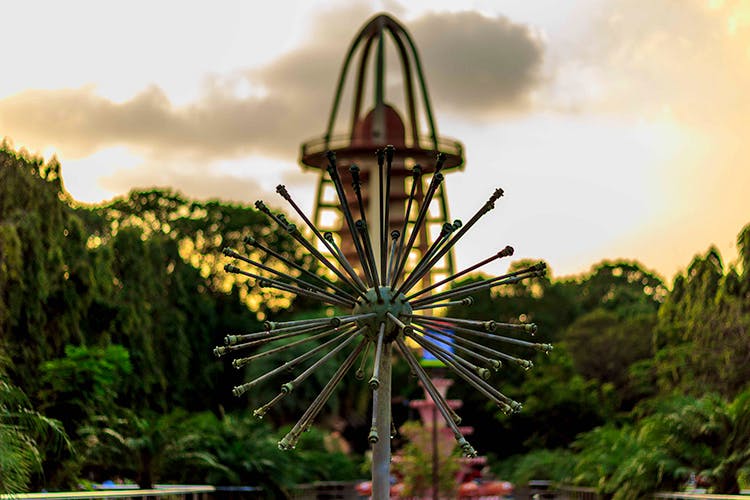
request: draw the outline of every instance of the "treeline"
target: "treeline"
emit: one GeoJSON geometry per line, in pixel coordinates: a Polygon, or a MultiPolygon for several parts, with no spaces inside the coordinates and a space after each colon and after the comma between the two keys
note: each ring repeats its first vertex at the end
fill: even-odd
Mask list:
{"type": "MultiPolygon", "coordinates": [[[[136,192],[103,205],[87,206],[76,203],[64,189],[57,160],[46,162],[3,145],[0,149],[0,492],[79,488],[82,483],[119,477],[149,487],[154,481],[262,485],[275,492],[298,482],[359,477],[358,463],[340,453],[320,458],[326,447],[307,445],[294,457],[276,450],[277,432],[272,424],[284,425],[299,407],[274,414],[274,422],[261,422],[245,417],[267,393],[260,392],[252,399],[232,397],[229,390],[262,366],[243,373],[216,359],[211,351],[229,332],[261,330],[263,316],[311,314],[313,305],[263,290],[236,285],[223,269],[222,246],[238,247],[247,235],[293,256],[298,263],[315,269],[308,257],[292,247],[290,237],[269,230],[263,216],[248,206],[186,200],[178,194],[165,191],[136,192]]],[[[319,377],[300,390],[300,400],[319,390],[325,382],[319,377]]],[[[324,434],[310,433],[304,438],[310,443],[322,442],[324,434]]]]}
{"type": "MultiPolygon", "coordinates": [[[[685,271],[677,275],[669,291],[661,279],[635,262],[602,262],[585,275],[562,280],[537,279],[514,285],[493,296],[484,295],[473,308],[456,308],[451,315],[473,315],[478,307],[502,321],[533,321],[539,324],[539,340],[556,344],[550,357],[538,356],[535,368],[521,377],[512,372],[504,391],[524,403],[523,413],[509,417],[496,413],[495,428],[483,415],[469,414],[468,423],[477,426],[481,443],[494,442],[494,448],[484,448],[501,461],[494,467],[499,476],[522,484],[530,479],[548,479],[571,484],[596,487],[600,493],[619,498],[642,498],[650,491],[700,487],[716,493],[736,493],[750,486],[750,224],[738,234],[739,262],[725,267],[715,247],[695,257],[685,271]]],[[[461,395],[473,405],[482,405],[482,400],[469,393],[461,395]]]]}
{"type": "MultiPolygon", "coordinates": [[[[236,399],[229,388],[275,366],[269,357],[239,372],[213,357],[211,350],[227,333],[257,331],[265,318],[288,319],[325,313],[317,304],[239,282],[223,270],[222,247],[242,247],[246,235],[283,252],[313,271],[316,263],[249,206],[193,201],[168,191],[135,192],[102,205],[88,206],[77,203],[64,190],[57,161],[45,162],[3,146],[0,150],[0,491],[76,488],[85,483],[118,477],[147,486],[155,481],[260,485],[279,497],[291,483],[368,476],[360,468],[367,445],[369,391],[363,382],[347,377],[321,421],[322,428],[309,433],[292,454],[278,451],[275,444],[284,427],[295,421],[333,373],[333,365],[320,371],[262,421],[247,416],[277,393],[275,382],[236,399]],[[340,453],[340,435],[354,448],[354,454],[340,453]]],[[[692,475],[716,491],[736,491],[750,455],[750,411],[745,404],[750,362],[750,225],[739,234],[739,267],[724,267],[715,249],[696,258],[669,291],[661,278],[634,261],[601,262],[584,275],[563,279],[538,278],[476,297],[473,307],[452,309],[451,316],[491,317],[502,322],[533,321],[539,325],[538,340],[556,344],[552,356],[539,355],[531,372],[505,367],[492,382],[525,405],[522,413],[509,417],[499,414],[481,396],[457,382],[450,395],[465,400],[464,421],[476,429],[471,440],[480,453],[491,455],[499,476],[521,482],[533,477],[590,485],[626,499],[650,490],[680,488],[692,475]]],[[[415,416],[407,403],[422,392],[401,363],[395,365],[394,419],[398,425],[415,416]]],[[[280,263],[255,252],[251,257],[277,267],[280,263]]]]}

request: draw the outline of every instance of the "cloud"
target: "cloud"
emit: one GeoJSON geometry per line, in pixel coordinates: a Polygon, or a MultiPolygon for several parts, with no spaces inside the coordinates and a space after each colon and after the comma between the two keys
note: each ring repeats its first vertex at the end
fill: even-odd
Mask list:
{"type": "Polygon", "coordinates": [[[471,116],[493,114],[526,105],[533,90],[542,83],[542,68],[544,48],[540,38],[527,26],[514,23],[505,17],[489,18],[474,12],[461,12],[451,15],[429,14],[415,21],[411,27],[420,52],[430,90],[437,104],[457,113],[471,116]]]}
{"type": "MultiPolygon", "coordinates": [[[[352,28],[367,18],[370,9],[360,3],[335,11],[336,22],[331,21],[332,12],[324,11],[315,19],[308,43],[260,68],[207,77],[200,98],[184,106],[176,106],[158,86],[150,86],[125,102],[113,102],[98,94],[94,86],[70,89],[28,90],[0,100],[0,131],[21,143],[33,145],[40,149],[53,146],[66,158],[80,158],[109,147],[126,146],[151,159],[189,157],[194,161],[233,158],[256,154],[291,159],[303,139],[322,134],[330,107],[341,61],[354,34],[352,28]],[[234,89],[241,84],[263,91],[242,97],[234,89]]],[[[520,107],[540,81],[539,73],[543,55],[543,46],[528,27],[513,23],[505,18],[487,18],[474,12],[430,14],[419,18],[409,25],[422,56],[435,109],[446,109],[469,116],[486,115],[520,107]]]]}

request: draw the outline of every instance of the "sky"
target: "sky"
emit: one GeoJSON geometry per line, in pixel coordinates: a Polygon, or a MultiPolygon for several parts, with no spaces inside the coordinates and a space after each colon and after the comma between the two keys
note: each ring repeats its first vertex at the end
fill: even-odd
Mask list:
{"type": "Polygon", "coordinates": [[[439,134],[461,140],[465,146],[466,168],[445,176],[451,216],[467,220],[497,186],[506,192],[495,208],[457,247],[457,267],[466,267],[510,244],[517,258],[545,259],[556,277],[584,272],[601,259],[635,259],[667,280],[714,244],[729,263],[736,258],[735,237],[750,218],[750,0],[608,0],[408,1],[155,2],[31,1],[6,4],[0,39],[4,61],[0,84],[0,135],[31,152],[60,159],[65,186],[79,202],[99,202],[141,187],[172,187],[191,197],[251,203],[260,198],[282,208],[274,187],[283,182],[301,206],[311,212],[317,178],[298,167],[299,143],[323,134],[344,55],[361,26],[375,13],[388,12],[408,28],[420,52],[439,134]]]}

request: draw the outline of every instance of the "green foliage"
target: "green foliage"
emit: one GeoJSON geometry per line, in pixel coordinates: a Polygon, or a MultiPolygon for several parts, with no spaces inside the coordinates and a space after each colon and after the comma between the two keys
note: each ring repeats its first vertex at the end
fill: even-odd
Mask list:
{"type": "MultiPolygon", "coordinates": [[[[705,255],[696,257],[686,271],[675,278],[673,291],[660,310],[655,330],[654,343],[657,349],[655,366],[656,378],[662,390],[668,391],[675,387],[684,392],[699,395],[707,391],[715,391],[728,397],[734,396],[745,387],[750,377],[750,343],[747,336],[750,331],[750,297],[743,288],[750,277],[747,269],[742,276],[732,266],[725,275],[719,254],[713,247],[705,255]]],[[[741,243],[746,232],[747,227],[739,237],[741,243]]],[[[748,249],[740,246],[741,253],[748,249]]]]}
{"type": "Polygon", "coordinates": [[[205,449],[205,441],[210,437],[200,432],[190,424],[188,415],[180,410],[166,415],[151,415],[143,417],[127,411],[124,418],[101,418],[91,425],[81,429],[85,445],[85,467],[100,466],[111,472],[134,479],[141,488],[152,488],[156,481],[168,481],[172,472],[185,468],[197,466],[223,470],[227,468],[217,461],[216,457],[205,449]]]}
{"type": "Polygon", "coordinates": [[[652,491],[678,489],[693,473],[714,492],[734,494],[739,492],[738,474],[750,463],[750,389],[737,396],[734,401],[727,403],[715,395],[708,395],[698,399],[688,396],[676,396],[655,400],[640,406],[634,413],[642,417],[633,425],[618,426],[606,425],[582,435],[573,446],[580,452],[575,456],[576,464],[572,478],[575,484],[594,486],[602,493],[614,495],[614,499],[629,499],[642,498],[652,491]]]}
{"type": "Polygon", "coordinates": [[[25,393],[10,381],[6,369],[8,362],[4,352],[0,349],[0,493],[18,493],[26,491],[32,480],[33,474],[41,472],[43,458],[47,452],[56,452],[70,445],[68,438],[60,422],[47,417],[33,409],[25,393]]]}
{"type": "Polygon", "coordinates": [[[528,484],[529,480],[550,480],[556,482],[569,481],[572,475],[576,459],[572,451],[564,448],[550,449],[540,448],[523,455],[515,455],[498,462],[491,461],[493,471],[495,475],[518,485],[528,484]]]}
{"type": "MultiPolygon", "coordinates": [[[[399,454],[399,461],[394,463],[394,468],[403,479],[404,487],[404,493],[405,497],[426,496],[432,490],[433,480],[433,439],[432,428],[423,426],[421,422],[409,421],[401,427],[400,432],[409,440],[399,454]]],[[[451,435],[438,431],[438,485],[441,495],[450,497],[455,494],[458,485],[456,479],[460,466],[458,460],[459,455],[455,441],[451,435]]]]}
{"type": "MultiPolygon", "coordinates": [[[[83,473],[103,479],[122,472],[144,482],[202,480],[217,484],[258,484],[279,498],[292,483],[356,477],[356,460],[325,449],[332,437],[314,429],[304,436],[294,454],[279,453],[271,426],[243,415],[276,394],[276,380],[262,386],[248,398],[232,399],[228,388],[278,364],[269,356],[240,371],[214,359],[210,351],[226,334],[258,332],[265,317],[282,320],[323,314],[313,303],[267,289],[222,271],[221,247],[243,247],[242,238],[250,235],[313,270],[316,265],[311,256],[249,206],[190,200],[170,190],[136,191],[97,206],[78,206],[64,190],[57,160],[44,161],[0,145],[0,340],[9,360],[0,372],[0,485],[14,491],[75,484],[83,473]],[[70,436],[81,435],[76,457],[65,443],[64,427],[70,436]]],[[[715,248],[695,258],[668,291],[661,278],[635,261],[603,261],[579,276],[562,279],[536,278],[476,295],[473,307],[452,307],[449,316],[491,318],[501,322],[534,322],[540,327],[535,341],[555,343],[553,355],[534,357],[535,369],[526,373],[509,365],[491,383],[524,404],[523,413],[507,418],[466,384],[457,383],[451,392],[473,411],[462,413],[465,423],[476,428],[472,441],[478,450],[516,459],[501,468],[518,482],[545,472],[552,479],[568,478],[623,498],[636,498],[656,488],[676,488],[694,471],[718,491],[733,491],[747,470],[748,382],[750,373],[750,229],[749,224],[738,234],[739,261],[725,266],[715,248]],[[498,432],[503,432],[503,450],[491,449],[498,432]],[[571,452],[578,466],[571,471],[571,452]]],[[[345,433],[355,447],[365,447],[370,393],[366,385],[348,376],[321,420],[346,422],[345,433]]],[[[268,416],[278,425],[288,424],[311,401],[331,374],[333,364],[326,366],[268,416]]],[[[420,392],[404,365],[394,366],[395,396],[407,399],[420,392]]],[[[282,269],[282,264],[248,248],[252,258],[282,269]]],[[[404,421],[408,408],[394,405],[394,419],[404,421]]],[[[289,351],[292,357],[318,344],[314,341],[289,351]]],[[[512,262],[511,271],[536,262],[512,262]]],[[[479,279],[473,274],[458,285],[479,279]]]]}
{"type": "Polygon", "coordinates": [[[630,407],[642,394],[638,387],[632,387],[630,368],[635,362],[652,357],[652,339],[656,318],[655,312],[641,312],[635,315],[620,316],[619,312],[599,308],[580,316],[564,333],[564,343],[572,358],[575,371],[589,379],[595,379],[602,383],[612,384],[621,400],[621,406],[630,407]]]}
{"type": "Polygon", "coordinates": [[[116,403],[117,397],[123,390],[132,371],[129,352],[120,345],[111,344],[105,347],[65,346],[65,357],[44,362],[41,369],[42,377],[42,388],[39,398],[44,402],[42,407],[46,413],[62,418],[74,425],[81,425],[89,418],[99,415],[114,415],[118,410],[116,403]]]}

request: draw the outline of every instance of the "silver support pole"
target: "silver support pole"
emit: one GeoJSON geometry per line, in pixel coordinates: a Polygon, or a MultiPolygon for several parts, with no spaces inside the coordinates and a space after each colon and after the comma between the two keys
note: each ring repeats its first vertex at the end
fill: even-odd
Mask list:
{"type": "Polygon", "coordinates": [[[391,428],[391,372],[392,342],[387,342],[383,347],[383,351],[380,362],[380,384],[377,390],[377,405],[375,409],[377,417],[377,430],[379,437],[378,441],[373,444],[372,475],[372,500],[388,500],[390,496],[391,428]]]}

